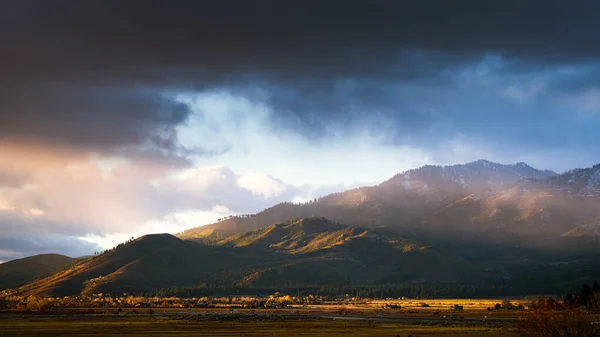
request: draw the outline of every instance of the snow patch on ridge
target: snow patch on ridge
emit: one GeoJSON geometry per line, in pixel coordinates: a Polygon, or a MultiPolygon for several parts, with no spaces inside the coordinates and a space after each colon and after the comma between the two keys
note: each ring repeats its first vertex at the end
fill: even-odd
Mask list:
{"type": "Polygon", "coordinates": [[[600,168],[599,168],[592,174],[589,180],[587,187],[590,191],[600,192],[600,168]]]}

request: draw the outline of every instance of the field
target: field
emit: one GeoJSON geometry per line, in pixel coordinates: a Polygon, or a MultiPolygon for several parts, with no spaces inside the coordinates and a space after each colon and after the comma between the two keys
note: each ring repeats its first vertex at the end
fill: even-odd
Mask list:
{"type": "Polygon", "coordinates": [[[126,317],[67,318],[8,318],[0,319],[0,335],[5,336],[182,336],[254,336],[269,337],[310,336],[355,336],[359,337],[378,336],[442,336],[448,337],[457,336],[483,337],[488,336],[509,337],[518,336],[515,332],[502,328],[493,328],[481,326],[435,326],[334,320],[298,321],[266,322],[242,322],[236,321],[230,322],[208,321],[197,322],[185,320],[173,320],[162,317],[126,317]]]}
{"type": "MultiPolygon", "coordinates": [[[[501,300],[438,299],[434,300],[390,300],[327,303],[320,305],[296,305],[284,309],[210,308],[123,308],[119,310],[112,308],[68,308],[52,313],[39,313],[11,311],[0,312],[0,336],[249,336],[283,337],[296,336],[403,336],[429,336],[516,337],[514,322],[520,314],[519,310],[488,310],[501,300]],[[456,304],[462,305],[464,309],[459,311],[449,309],[456,304]],[[391,308],[397,304],[401,308],[391,308]]],[[[526,303],[516,300],[511,303],[516,306],[526,303]]]]}

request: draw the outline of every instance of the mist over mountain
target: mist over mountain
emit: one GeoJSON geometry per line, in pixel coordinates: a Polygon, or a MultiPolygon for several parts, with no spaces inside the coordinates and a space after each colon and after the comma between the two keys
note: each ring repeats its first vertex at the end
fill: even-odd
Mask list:
{"type": "MultiPolygon", "coordinates": [[[[499,193],[506,193],[532,179],[540,181],[557,175],[553,171],[535,169],[524,163],[505,165],[494,163],[484,160],[480,160],[466,164],[449,166],[426,166],[401,173],[376,186],[364,187],[325,196],[311,202],[301,204],[281,203],[249,217],[235,217],[210,225],[188,230],[180,234],[181,238],[197,238],[220,235],[230,235],[262,227],[272,223],[278,223],[295,218],[318,216],[345,223],[365,226],[420,227],[427,218],[469,196],[473,199],[487,198],[499,193]]],[[[471,210],[471,214],[465,214],[447,226],[456,230],[461,229],[482,211],[483,203],[478,201],[476,207],[471,210]]],[[[516,197],[512,199],[520,205],[516,197]]]]}

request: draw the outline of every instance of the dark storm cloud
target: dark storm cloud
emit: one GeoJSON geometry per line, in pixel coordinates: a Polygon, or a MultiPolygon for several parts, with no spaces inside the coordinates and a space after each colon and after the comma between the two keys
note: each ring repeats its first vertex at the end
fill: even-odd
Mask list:
{"type": "Polygon", "coordinates": [[[157,147],[171,150],[177,147],[171,128],[185,121],[189,111],[185,105],[151,92],[127,88],[90,87],[85,85],[52,83],[27,83],[19,86],[9,86],[0,93],[2,113],[0,117],[0,133],[2,137],[23,136],[34,138],[40,135],[46,135],[58,141],[67,140],[75,146],[98,148],[115,148],[123,145],[136,144],[148,139],[157,147]]]}
{"type": "Polygon", "coordinates": [[[448,70],[463,67],[490,53],[518,61],[523,69],[586,62],[596,59],[600,52],[599,1],[382,1],[163,1],[131,0],[74,1],[13,0],[0,3],[0,74],[0,133],[58,139],[84,146],[109,148],[149,142],[160,149],[178,152],[173,128],[184,122],[189,112],[186,107],[166,97],[162,93],[221,86],[250,85],[262,81],[275,89],[270,101],[282,126],[300,124],[305,132],[323,133],[324,119],[336,119],[336,123],[344,125],[344,118],[366,118],[352,115],[354,111],[375,107],[381,115],[400,119],[406,128],[430,125],[431,114],[420,112],[423,107],[399,101],[407,92],[380,88],[392,82],[419,85],[419,81],[429,78],[429,89],[443,84],[448,70]]]}
{"type": "MultiPolygon", "coordinates": [[[[425,50],[456,54],[485,53],[504,53],[547,60],[560,59],[587,59],[595,57],[600,50],[600,23],[596,20],[600,5],[597,1],[463,1],[459,3],[447,1],[279,1],[141,1],[21,1],[3,2],[5,40],[12,43],[10,56],[17,66],[32,60],[45,60],[26,72],[31,76],[97,77],[112,78],[115,70],[123,71],[119,77],[132,80],[156,78],[162,82],[166,76],[161,70],[176,70],[188,67],[204,69],[206,75],[235,74],[240,71],[272,72],[296,77],[302,74],[327,76],[369,72],[376,70],[389,72],[389,62],[394,62],[401,50],[425,50]],[[56,65],[76,70],[63,74],[60,69],[43,68],[48,65],[56,65]],[[91,61],[101,61],[91,68],[91,61]]],[[[171,79],[188,76],[183,72],[173,72],[171,79]]],[[[446,57],[436,63],[443,64],[451,60],[446,57]]],[[[424,69],[413,69],[414,74],[424,69]]]]}
{"type": "Polygon", "coordinates": [[[186,67],[198,66],[215,73],[247,69],[284,71],[298,77],[300,70],[329,74],[336,73],[344,75],[350,72],[349,65],[356,66],[355,72],[365,72],[375,69],[390,70],[378,61],[395,58],[394,50],[425,50],[455,53],[507,53],[546,59],[561,58],[585,59],[596,56],[600,49],[600,38],[596,33],[600,28],[597,17],[600,6],[597,1],[488,1],[474,0],[457,2],[443,1],[290,1],[168,1],[119,0],[99,1],[25,1],[4,2],[6,33],[13,42],[26,44],[25,51],[40,51],[49,56],[65,56],[74,51],[79,52],[66,60],[62,57],[46,58],[47,62],[58,61],[75,69],[90,59],[103,60],[98,68],[125,65],[132,66],[124,75],[143,70],[147,77],[159,76],[159,72],[145,72],[144,66],[186,67]],[[323,58],[327,55],[345,57],[332,59],[323,58]]]}

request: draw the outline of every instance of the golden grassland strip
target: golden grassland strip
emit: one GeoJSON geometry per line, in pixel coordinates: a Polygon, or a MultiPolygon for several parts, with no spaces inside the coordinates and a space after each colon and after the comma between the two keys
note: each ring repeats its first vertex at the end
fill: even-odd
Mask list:
{"type": "Polygon", "coordinates": [[[517,333],[509,329],[497,329],[482,327],[429,326],[337,321],[273,322],[194,322],[174,320],[165,320],[154,318],[126,318],[50,319],[0,319],[0,335],[5,336],[164,336],[218,336],[275,337],[308,336],[314,337],[339,335],[363,337],[380,336],[406,336],[410,334],[422,337],[427,336],[439,336],[452,337],[456,336],[487,337],[495,336],[502,337],[517,337],[517,333]]]}

